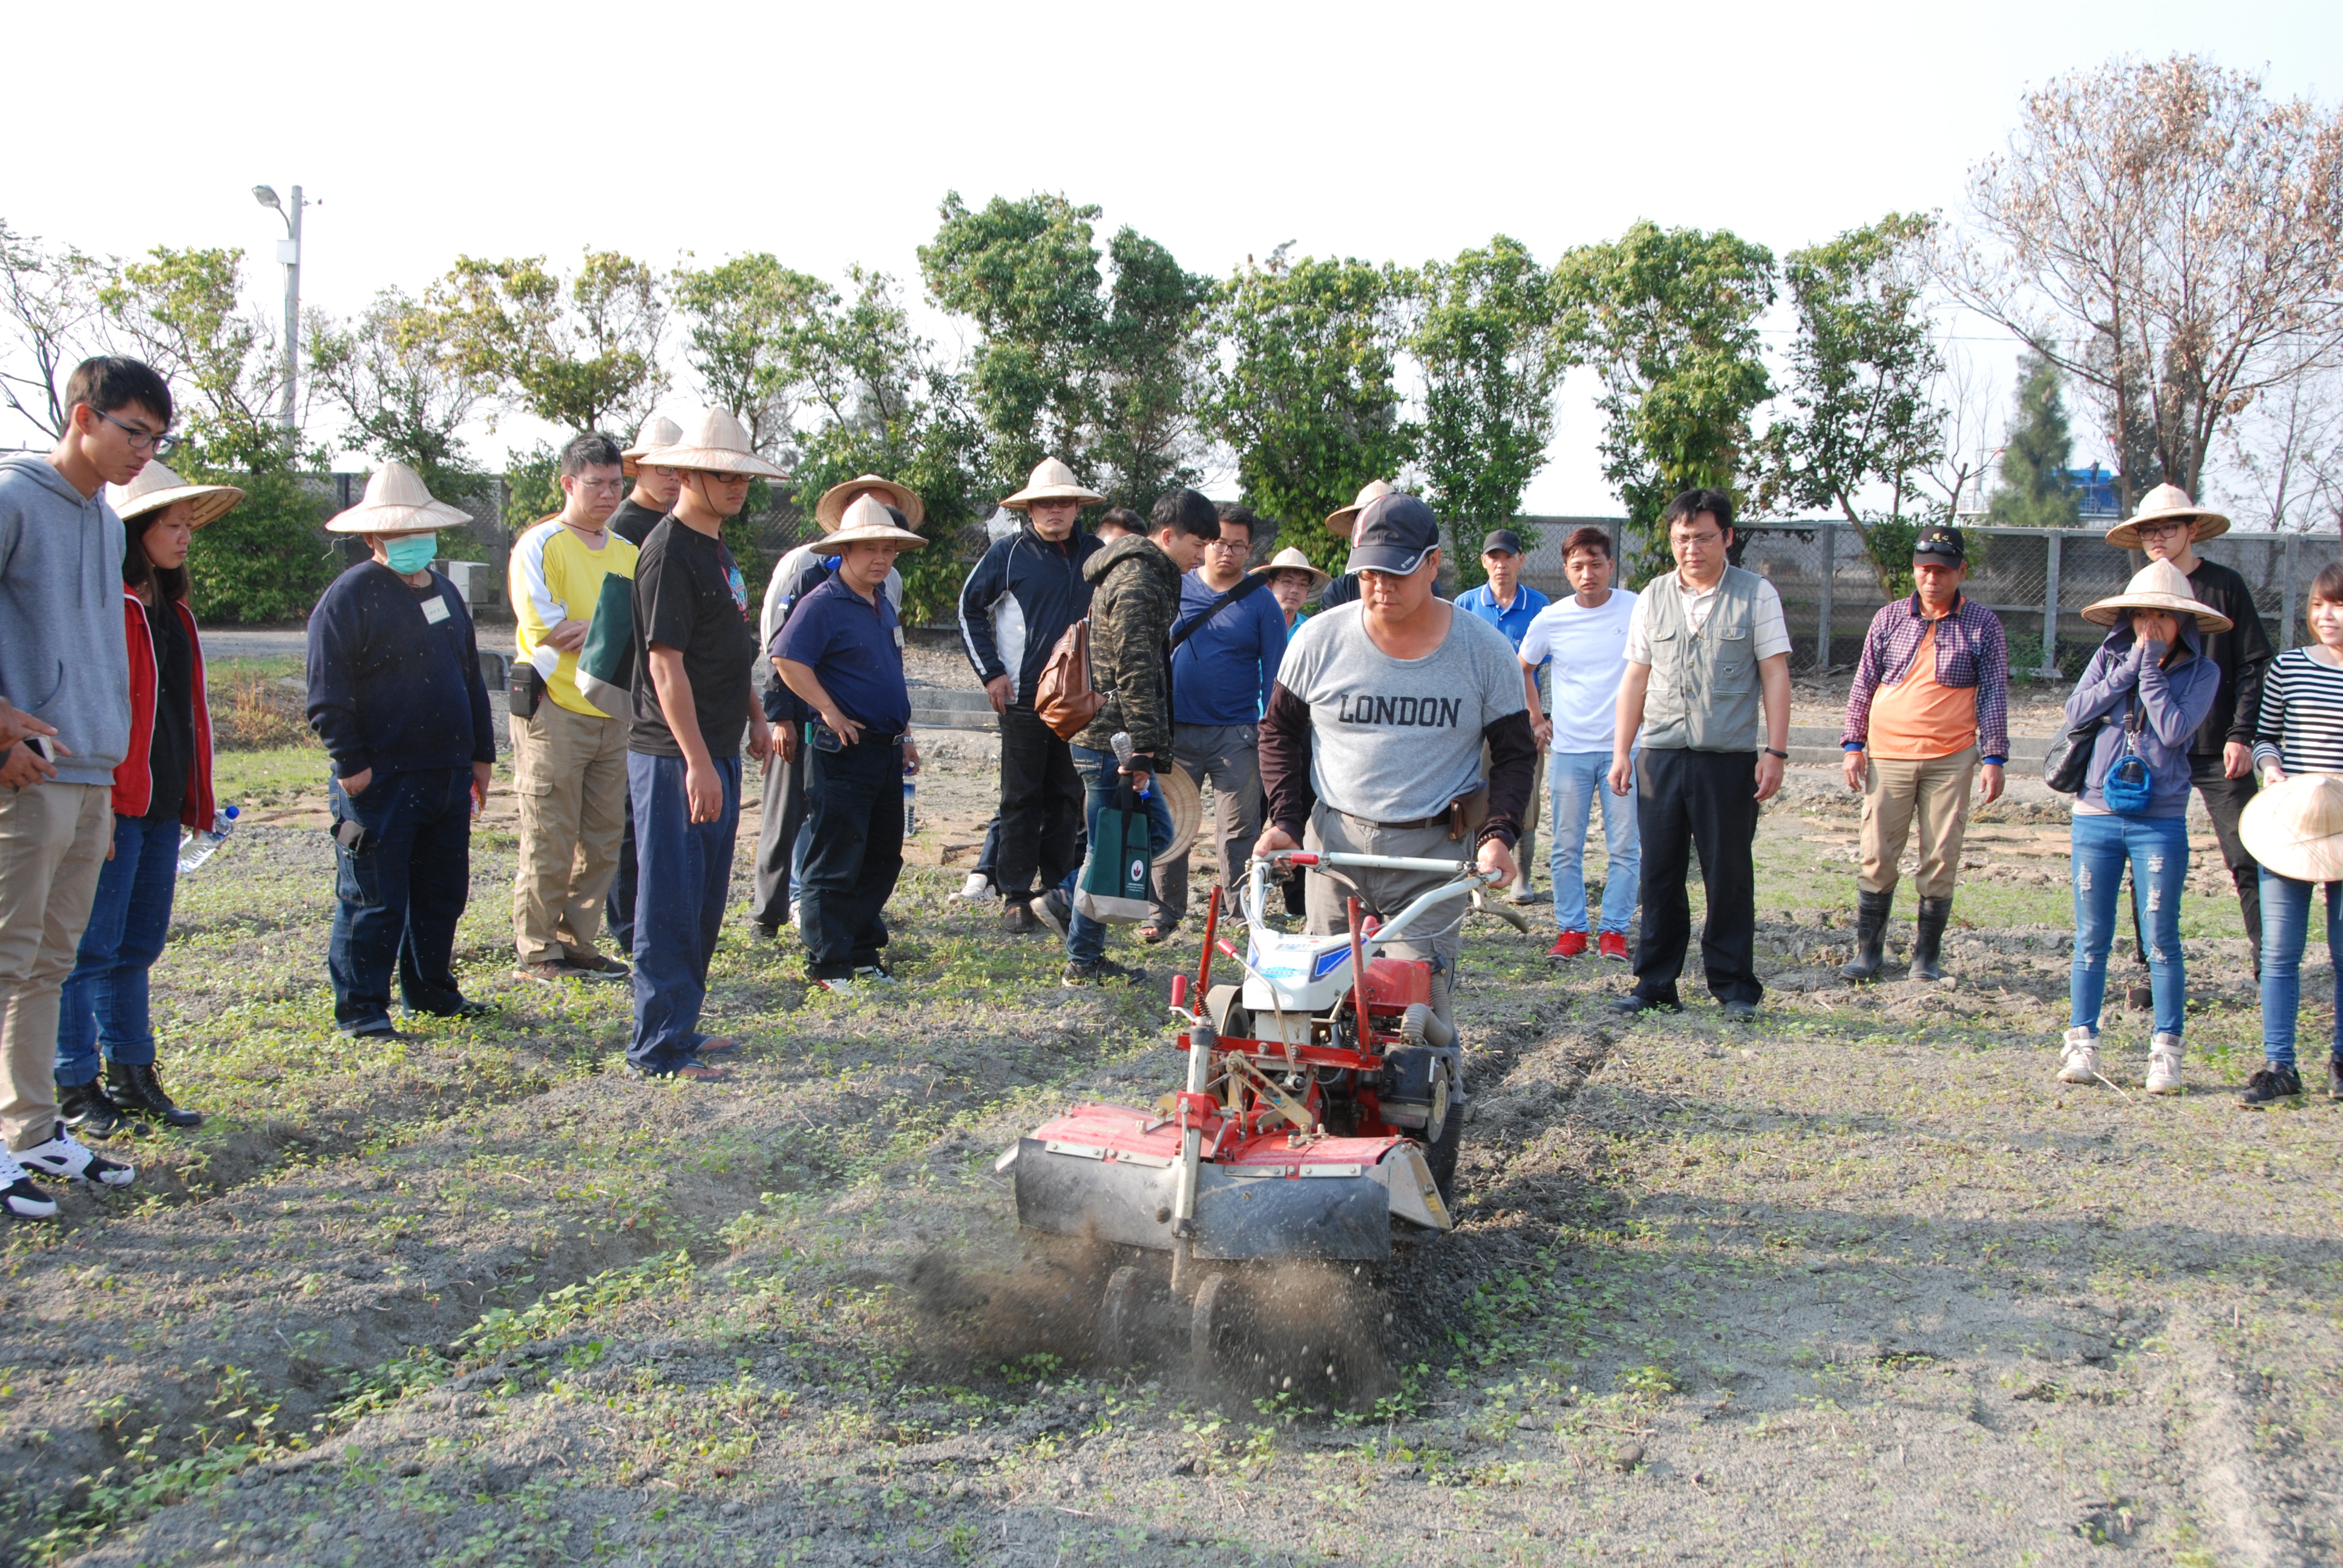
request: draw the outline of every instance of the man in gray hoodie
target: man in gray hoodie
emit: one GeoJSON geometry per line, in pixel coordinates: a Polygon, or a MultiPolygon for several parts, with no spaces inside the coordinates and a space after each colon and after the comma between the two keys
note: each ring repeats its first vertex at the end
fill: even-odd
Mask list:
{"type": "Polygon", "coordinates": [[[127,1185],[135,1172],[79,1145],[59,1118],[53,1069],[63,981],[72,968],[112,835],[112,775],[129,751],[131,719],[122,576],[125,527],[101,494],[106,484],[126,485],[169,445],[174,407],[166,383],[148,366],[128,358],[99,357],[77,366],[66,386],[67,426],[51,454],[0,458],[0,699],[54,730],[54,737],[20,739],[0,760],[0,1209],[17,1218],[50,1218],[56,1207],[34,1176],[127,1185]]]}

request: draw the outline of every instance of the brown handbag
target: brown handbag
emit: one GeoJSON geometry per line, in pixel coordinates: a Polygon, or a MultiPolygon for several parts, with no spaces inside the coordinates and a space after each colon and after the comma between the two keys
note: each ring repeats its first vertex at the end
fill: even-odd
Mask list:
{"type": "Polygon", "coordinates": [[[1069,627],[1054,647],[1038,678],[1033,707],[1038,716],[1060,738],[1070,741],[1091,725],[1104,699],[1091,686],[1089,648],[1090,621],[1086,617],[1069,627]]]}

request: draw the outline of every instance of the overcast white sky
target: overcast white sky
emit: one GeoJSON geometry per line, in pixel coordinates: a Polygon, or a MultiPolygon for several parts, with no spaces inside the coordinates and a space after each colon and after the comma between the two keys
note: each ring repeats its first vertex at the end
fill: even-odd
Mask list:
{"type": "MultiPolygon", "coordinates": [[[[277,297],[277,220],[246,193],[258,181],[324,199],[307,216],[304,298],[345,314],[389,284],[417,290],[460,252],[572,258],[588,243],[660,262],[768,249],[795,267],[833,277],[857,260],[911,280],[940,197],[1061,190],[1163,242],[1190,268],[1218,274],[1290,238],[1304,252],[1418,261],[1510,232],[1545,259],[1636,220],[1732,229],[1783,251],[1896,209],[1960,209],[1966,169],[2002,144],[2026,86],[2118,54],[2193,50],[2264,74],[2273,92],[2332,101],[2343,85],[2343,6],[2328,0],[1891,5],[1281,4],[894,5],[406,4],[396,7],[222,3],[206,5],[29,6],[11,17],[10,116],[20,129],[0,211],[19,231],[122,255],[159,244],[246,246],[257,297],[277,297]]],[[[1536,512],[1615,511],[1595,458],[1591,382],[1565,388],[1554,460],[1525,498],[1536,512]]],[[[1966,345],[2005,366],[2004,346],[1966,345]]]]}

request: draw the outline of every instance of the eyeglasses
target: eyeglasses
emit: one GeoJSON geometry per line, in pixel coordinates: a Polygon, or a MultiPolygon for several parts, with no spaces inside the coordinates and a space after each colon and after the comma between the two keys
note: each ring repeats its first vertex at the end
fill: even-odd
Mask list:
{"type": "Polygon", "coordinates": [[[615,494],[622,492],[629,483],[624,477],[604,480],[579,477],[577,481],[580,488],[592,492],[615,494]]]}
{"type": "Polygon", "coordinates": [[[1722,545],[1722,534],[1713,532],[1695,534],[1683,534],[1674,536],[1674,542],[1684,547],[1707,548],[1722,545]]]}
{"type": "Polygon", "coordinates": [[[2155,524],[2141,525],[2135,530],[2141,539],[2161,538],[2178,534],[2193,531],[2194,523],[2186,521],[2171,521],[2155,524]]]}
{"type": "Polygon", "coordinates": [[[127,424],[101,410],[92,409],[100,418],[124,431],[128,437],[128,445],[134,452],[145,453],[156,457],[167,457],[181,445],[181,438],[166,433],[147,431],[127,424]]]}

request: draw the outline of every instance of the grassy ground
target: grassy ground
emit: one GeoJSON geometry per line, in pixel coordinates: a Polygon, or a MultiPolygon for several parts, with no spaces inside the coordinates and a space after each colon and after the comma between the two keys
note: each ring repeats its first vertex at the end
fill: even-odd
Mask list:
{"type": "MultiPolygon", "coordinates": [[[[2343,1550],[2343,1257],[2334,1182],[2343,1111],[2321,1101],[2259,1116],[2232,1108],[2259,1028],[2232,906],[2200,872],[2183,908],[2194,990],[2188,1097],[2140,1096],[2147,1020],[2110,1011],[2109,1087],[2066,1090],[2050,1081],[2066,984],[2064,839],[2046,800],[2017,801],[1979,829],[1945,984],[1843,988],[1853,810],[1826,775],[1803,772],[1760,836],[1762,1018],[1735,1029],[1711,1007],[1623,1027],[1601,1008],[1620,970],[1542,961],[1550,937],[1475,921],[1460,1002],[1473,1058],[1461,1229],[1389,1269],[1386,1380],[1332,1403],[1274,1387],[1201,1388],[1173,1362],[1121,1371],[1092,1364],[1071,1276],[1021,1260],[998,1151],[1075,1095],[1147,1102],[1175,1081],[1161,986],[1196,957],[1195,930],[1154,950],[1146,989],[1062,991],[1056,949],[950,897],[983,809],[985,748],[951,743],[921,787],[930,826],[893,909],[901,991],[853,1000],[806,990],[794,943],[760,944],[738,903],[711,974],[711,1018],[749,1042],[729,1085],[641,1085],[618,1071],[629,1016],[624,987],[528,985],[508,975],[509,801],[500,796],[477,839],[458,970],[497,1016],[368,1047],[332,1041],[323,956],[332,884],[314,749],[224,757],[223,793],[256,808],[232,844],[186,884],[156,990],[166,1081],[210,1120],[194,1135],[122,1142],[143,1169],[130,1194],[69,1193],[65,1224],[0,1230],[0,1561],[526,1563],[2086,1563],[2113,1550],[2171,1564],[2330,1562],[2343,1550]]],[[[1380,1304],[1349,1285],[1286,1308],[1298,1323],[1380,1304]]]]}

